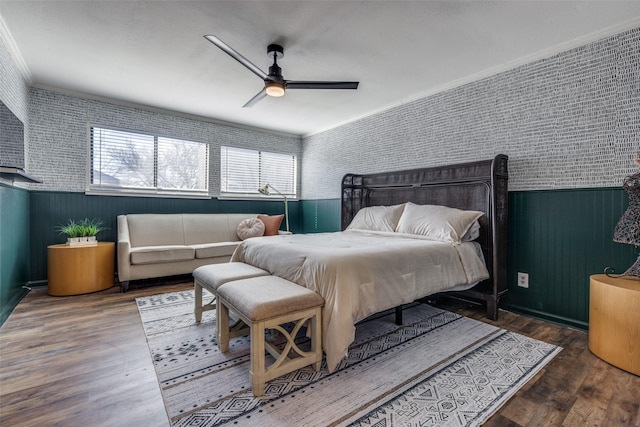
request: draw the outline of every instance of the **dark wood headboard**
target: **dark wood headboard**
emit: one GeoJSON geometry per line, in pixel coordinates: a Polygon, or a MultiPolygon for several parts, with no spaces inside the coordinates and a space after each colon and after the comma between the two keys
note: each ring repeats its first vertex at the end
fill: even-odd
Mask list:
{"type": "Polygon", "coordinates": [[[341,230],[345,229],[359,210],[364,207],[373,206],[385,206],[411,202],[418,204],[436,204],[466,210],[477,210],[486,213],[480,219],[481,232],[478,241],[482,248],[490,277],[470,290],[455,293],[486,302],[489,317],[496,319],[499,299],[507,293],[508,194],[508,156],[500,154],[493,159],[436,167],[362,175],[354,174],[345,175],[342,182],[342,195],[341,230]]]}

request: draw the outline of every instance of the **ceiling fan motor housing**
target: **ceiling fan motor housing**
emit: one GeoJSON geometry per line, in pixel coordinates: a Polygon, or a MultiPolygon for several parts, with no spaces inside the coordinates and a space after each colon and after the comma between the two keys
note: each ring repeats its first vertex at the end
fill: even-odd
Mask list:
{"type": "Polygon", "coordinates": [[[269,68],[269,76],[270,80],[284,85],[284,79],[282,75],[282,70],[277,64],[277,59],[283,57],[284,55],[282,46],[277,44],[270,44],[267,48],[267,52],[270,57],[273,57],[273,64],[269,68]]]}
{"type": "Polygon", "coordinates": [[[281,69],[278,65],[274,63],[273,65],[269,67],[269,77],[270,77],[272,81],[276,81],[281,83],[285,82],[281,73],[281,69]]]}
{"type": "Polygon", "coordinates": [[[284,55],[283,47],[281,45],[275,44],[269,44],[267,48],[267,53],[269,57],[273,57],[279,59],[283,57],[284,55]]]}

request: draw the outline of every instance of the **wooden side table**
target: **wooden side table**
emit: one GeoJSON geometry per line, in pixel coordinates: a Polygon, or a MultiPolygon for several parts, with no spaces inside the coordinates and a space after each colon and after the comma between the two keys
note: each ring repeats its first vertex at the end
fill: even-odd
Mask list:
{"type": "Polygon", "coordinates": [[[640,375],[640,278],[627,276],[619,278],[612,278],[602,274],[590,276],[589,350],[597,356],[611,364],[636,375],[640,375]]]}
{"type": "Polygon", "coordinates": [[[48,294],[55,296],[64,296],[84,294],[108,289],[114,285],[114,259],[115,247],[114,242],[100,242],[93,246],[71,246],[64,244],[60,244],[48,246],[48,294]]]}

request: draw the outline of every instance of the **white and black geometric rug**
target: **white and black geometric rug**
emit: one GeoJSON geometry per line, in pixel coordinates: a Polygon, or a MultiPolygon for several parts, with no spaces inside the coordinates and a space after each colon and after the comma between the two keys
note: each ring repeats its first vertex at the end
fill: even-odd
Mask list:
{"type": "Polygon", "coordinates": [[[193,290],[136,299],[168,414],[173,426],[327,426],[478,426],[488,419],[524,384],[549,362],[561,348],[423,304],[414,304],[404,311],[404,326],[395,326],[393,313],[381,313],[360,323],[348,355],[332,374],[324,367],[318,374],[309,367],[268,382],[263,397],[253,397],[249,376],[249,338],[231,340],[229,352],[223,354],[218,351],[215,335],[215,311],[204,312],[202,323],[195,324],[193,310],[193,290]]]}

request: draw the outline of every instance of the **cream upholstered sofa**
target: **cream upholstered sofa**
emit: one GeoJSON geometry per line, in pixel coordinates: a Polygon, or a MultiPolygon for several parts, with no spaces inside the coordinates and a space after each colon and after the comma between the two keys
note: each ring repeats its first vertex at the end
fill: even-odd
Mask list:
{"type": "Polygon", "coordinates": [[[237,234],[238,225],[247,218],[255,218],[259,214],[135,214],[121,215],[117,217],[117,262],[118,276],[123,292],[127,290],[130,280],[144,279],[192,273],[194,269],[202,265],[228,262],[237,246],[241,241],[237,234]]]}

